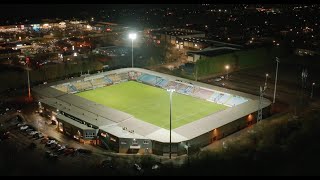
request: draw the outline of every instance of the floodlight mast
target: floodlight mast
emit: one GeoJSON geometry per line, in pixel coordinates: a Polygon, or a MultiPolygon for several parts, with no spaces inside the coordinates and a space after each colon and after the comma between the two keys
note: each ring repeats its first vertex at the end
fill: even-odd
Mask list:
{"type": "Polygon", "coordinates": [[[169,147],[170,145],[169,150],[169,157],[171,160],[172,148],[172,144],[171,146],[172,142],[172,138],[171,140],[172,136],[171,132],[172,130],[172,95],[175,90],[174,88],[171,88],[166,90],[170,93],[170,140],[169,147]]]}
{"type": "Polygon", "coordinates": [[[132,69],[134,67],[133,58],[133,42],[136,38],[137,37],[136,33],[130,33],[129,35],[129,39],[131,39],[132,45],[132,69]]]}

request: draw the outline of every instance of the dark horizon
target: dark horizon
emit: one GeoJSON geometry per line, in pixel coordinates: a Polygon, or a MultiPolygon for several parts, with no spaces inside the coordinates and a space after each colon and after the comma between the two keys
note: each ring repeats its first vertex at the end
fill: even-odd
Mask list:
{"type": "MultiPolygon", "coordinates": [[[[12,18],[16,17],[31,18],[43,18],[47,17],[50,18],[77,17],[81,12],[85,12],[92,13],[98,10],[107,9],[117,9],[132,8],[136,9],[145,8],[168,7],[177,7],[176,4],[2,4],[0,7],[0,14],[2,18],[12,18]]],[[[194,5],[188,4],[179,4],[179,7],[194,7],[194,5]]]]}

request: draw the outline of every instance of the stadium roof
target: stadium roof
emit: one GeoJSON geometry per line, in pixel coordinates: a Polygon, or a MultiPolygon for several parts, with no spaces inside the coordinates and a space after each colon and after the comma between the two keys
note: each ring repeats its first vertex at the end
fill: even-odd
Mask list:
{"type": "Polygon", "coordinates": [[[41,86],[37,87],[36,87],[32,89],[32,91],[37,93],[38,95],[51,98],[60,96],[66,94],[66,93],[50,87],[44,87],[44,88],[41,86]]]}
{"type": "MultiPolygon", "coordinates": [[[[192,122],[183,126],[174,129],[174,133],[175,132],[189,139],[192,139],[200,135],[211,131],[222,126],[230,123],[235,120],[248,115],[249,114],[256,112],[258,109],[259,104],[259,100],[252,100],[234,107],[227,108],[226,110],[215,113],[209,116],[203,118],[197,121],[192,122]]],[[[264,108],[268,106],[271,102],[269,100],[265,99],[264,98],[262,107],[264,108]]]]}
{"type": "Polygon", "coordinates": [[[67,94],[56,98],[57,99],[73,105],[79,108],[80,109],[86,110],[89,114],[94,114],[96,117],[97,115],[114,122],[120,122],[124,120],[128,119],[132,117],[132,115],[126,113],[100,104],[93,102],[81,97],[75,95],[69,94],[67,94]]]}
{"type": "Polygon", "coordinates": [[[54,98],[46,98],[48,99],[43,99],[39,101],[41,102],[57,109],[60,111],[62,111],[69,114],[86,122],[98,127],[103,126],[114,124],[115,124],[115,122],[111,120],[96,114],[94,114],[84,109],[74,106],[74,104],[67,103],[58,99],[54,98]]]}
{"type": "Polygon", "coordinates": [[[83,130],[91,130],[94,129],[86,125],[82,124],[67,117],[63,115],[58,114],[56,117],[59,119],[60,119],[70,124],[83,130]]]}
{"type": "Polygon", "coordinates": [[[104,127],[100,129],[106,132],[111,134],[120,138],[129,138],[142,139],[146,139],[146,137],[139,134],[135,132],[132,133],[127,130],[125,130],[121,127],[117,126],[112,126],[108,127],[104,127]]]}

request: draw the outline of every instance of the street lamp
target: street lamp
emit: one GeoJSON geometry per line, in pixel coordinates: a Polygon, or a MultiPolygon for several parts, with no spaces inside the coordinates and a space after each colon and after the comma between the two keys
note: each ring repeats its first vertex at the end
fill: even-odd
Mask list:
{"type": "Polygon", "coordinates": [[[266,76],[265,85],[265,89],[267,86],[267,81],[269,74],[267,72],[265,76],[266,76]]]}
{"type": "Polygon", "coordinates": [[[137,36],[136,33],[130,33],[129,35],[129,39],[131,39],[132,41],[132,69],[133,67],[133,41],[134,39],[135,40],[137,36]]]}
{"type": "Polygon", "coordinates": [[[278,66],[279,62],[280,62],[278,57],[276,57],[277,66],[276,67],[276,72],[275,83],[274,92],[273,103],[275,103],[276,92],[277,82],[278,70],[278,66]]]}
{"type": "Polygon", "coordinates": [[[176,89],[171,88],[166,90],[170,93],[170,142],[169,147],[170,145],[169,150],[169,158],[171,159],[172,148],[171,147],[171,136],[172,122],[172,95],[175,90],[176,89]]]}
{"type": "Polygon", "coordinates": [[[230,65],[226,65],[225,68],[227,72],[227,76],[226,79],[228,79],[228,72],[230,67],[228,66],[230,65]]]}
{"type": "Polygon", "coordinates": [[[189,165],[190,165],[189,154],[189,149],[190,145],[186,144],[185,143],[184,148],[185,148],[187,152],[188,164],[189,165]]]}
{"type": "Polygon", "coordinates": [[[313,89],[315,85],[314,81],[312,84],[311,94],[310,96],[311,100],[313,96],[313,89]]]}

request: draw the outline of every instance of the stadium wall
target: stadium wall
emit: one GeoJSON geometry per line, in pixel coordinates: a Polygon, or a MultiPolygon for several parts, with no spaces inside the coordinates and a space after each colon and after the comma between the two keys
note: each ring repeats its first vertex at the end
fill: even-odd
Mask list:
{"type": "MultiPolygon", "coordinates": [[[[190,146],[189,147],[189,153],[195,152],[199,151],[199,149],[208,145],[212,143],[217,140],[219,140],[240,130],[250,126],[256,123],[257,112],[255,112],[247,115],[232,122],[201,135],[197,137],[184,142],[176,143],[172,143],[172,154],[181,155],[186,154],[187,152],[185,146],[186,145],[190,146]]],[[[153,153],[157,155],[165,155],[169,153],[169,144],[167,143],[163,143],[155,141],[154,140],[152,144],[153,153]]],[[[269,106],[263,109],[263,117],[265,118],[269,116],[270,116],[270,106],[269,106]]]]}

